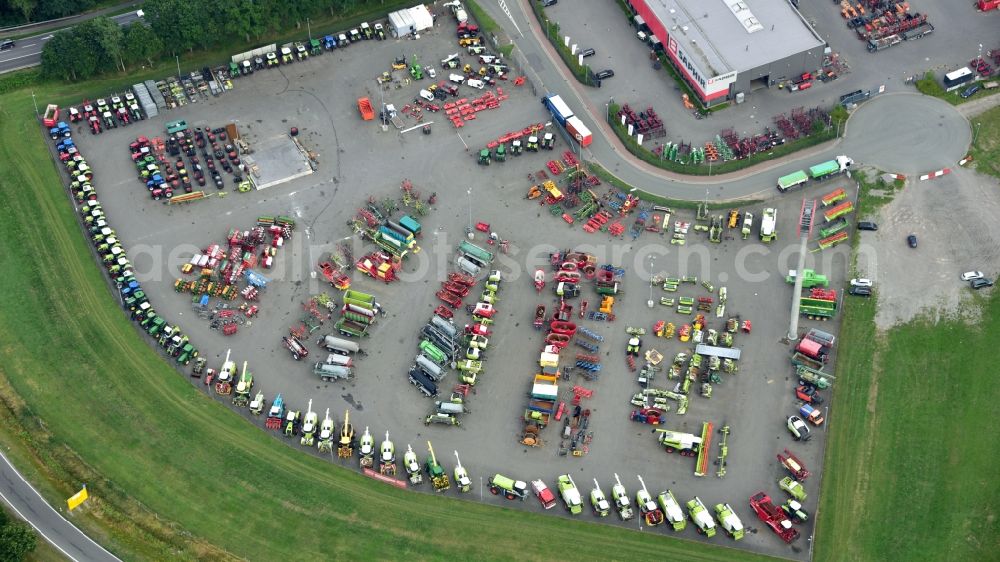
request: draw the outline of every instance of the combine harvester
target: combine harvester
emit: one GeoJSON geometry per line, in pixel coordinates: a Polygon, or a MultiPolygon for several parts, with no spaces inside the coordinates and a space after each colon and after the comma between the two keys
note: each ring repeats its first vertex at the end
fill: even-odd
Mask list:
{"type": "Polygon", "coordinates": [[[696,457],[696,465],[694,473],[697,476],[704,476],[708,471],[710,447],[714,425],[710,422],[704,422],[702,432],[700,436],[688,433],[662,429],[653,430],[660,434],[659,441],[665,448],[668,453],[678,452],[681,456],[696,457]]]}
{"type": "Polygon", "coordinates": [[[698,496],[687,502],[688,513],[691,520],[697,528],[698,533],[704,535],[709,538],[714,537],[716,533],[716,525],[710,514],[698,496]]]}
{"type": "Polygon", "coordinates": [[[719,524],[726,533],[728,535],[736,541],[740,540],[744,537],[745,531],[741,520],[735,513],[732,507],[728,503],[724,504],[721,503],[714,506],[716,517],[719,522],[719,524]]]}
{"type": "Polygon", "coordinates": [[[681,508],[671,490],[667,490],[660,493],[658,497],[658,502],[667,520],[675,531],[683,531],[686,527],[686,521],[681,508]]]}

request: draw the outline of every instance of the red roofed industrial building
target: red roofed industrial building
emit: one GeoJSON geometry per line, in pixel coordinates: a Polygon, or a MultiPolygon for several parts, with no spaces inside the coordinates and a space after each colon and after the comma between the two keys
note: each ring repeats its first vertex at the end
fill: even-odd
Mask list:
{"type": "Polygon", "coordinates": [[[740,101],[752,91],[794,80],[804,73],[821,69],[826,43],[788,0],[627,0],[634,13],[634,26],[646,37],[653,50],[663,51],[704,105],[715,105],[731,100],[740,101]]]}

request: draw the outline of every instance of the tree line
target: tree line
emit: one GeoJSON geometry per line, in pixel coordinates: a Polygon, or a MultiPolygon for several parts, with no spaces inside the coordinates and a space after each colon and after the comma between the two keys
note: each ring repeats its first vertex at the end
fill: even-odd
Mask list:
{"type": "Polygon", "coordinates": [[[94,7],[97,3],[93,0],[0,0],[0,26],[13,26],[59,18],[84,12],[94,7]]]}
{"type": "Polygon", "coordinates": [[[75,81],[112,71],[126,72],[131,68],[153,64],[163,57],[220,46],[235,40],[252,41],[268,34],[304,24],[307,18],[355,12],[367,2],[362,0],[218,0],[147,0],[142,6],[145,19],[123,27],[106,17],[98,17],[57,33],[44,45],[41,58],[42,74],[47,77],[75,81]]]}
{"type": "Polygon", "coordinates": [[[0,508],[0,560],[12,562],[20,562],[26,559],[27,555],[34,551],[37,545],[37,538],[33,530],[26,524],[18,520],[12,519],[4,509],[0,508]]]}

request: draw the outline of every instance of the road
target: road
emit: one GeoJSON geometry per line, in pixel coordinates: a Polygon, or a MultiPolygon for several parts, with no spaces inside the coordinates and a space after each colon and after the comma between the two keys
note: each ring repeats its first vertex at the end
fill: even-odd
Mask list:
{"type": "MultiPolygon", "coordinates": [[[[530,75],[540,87],[540,93],[547,91],[560,94],[594,134],[593,144],[583,152],[584,158],[598,163],[629,184],[650,192],[678,199],[731,199],[774,195],[774,179],[815,163],[830,159],[839,154],[850,154],[858,163],[885,166],[882,170],[912,175],[953,165],[962,157],[972,137],[968,120],[953,107],[942,101],[917,95],[892,94],[892,103],[878,104],[880,111],[865,110],[865,104],[852,115],[843,138],[741,171],[719,176],[687,176],[665,171],[642,161],[628,153],[604,119],[606,107],[591,100],[586,87],[578,83],[569,73],[540,29],[525,0],[507,3],[517,28],[495,2],[485,2],[481,4],[516,42],[531,67],[530,75]],[[912,127],[911,115],[929,115],[945,133],[933,147],[925,142],[922,127],[912,127]],[[865,161],[875,146],[892,147],[893,157],[877,162],[865,161]],[[911,144],[923,146],[910,150],[901,149],[911,144]],[[862,113],[866,116],[860,120],[853,117],[862,113]]],[[[706,124],[706,130],[716,130],[719,124],[706,124]]]]}
{"type": "Polygon", "coordinates": [[[0,454],[0,498],[22,519],[26,520],[39,535],[70,560],[77,562],[120,562],[120,560],[91,539],[49,505],[45,500],[23,477],[13,466],[4,455],[0,454]]]}
{"type": "MultiPolygon", "coordinates": [[[[54,32],[50,31],[16,40],[16,44],[13,49],[0,53],[0,74],[39,65],[41,53],[45,43],[52,38],[54,32]]],[[[129,24],[140,19],[135,10],[109,18],[121,25],[129,24]]],[[[89,17],[95,17],[100,14],[94,13],[89,17]]]]}

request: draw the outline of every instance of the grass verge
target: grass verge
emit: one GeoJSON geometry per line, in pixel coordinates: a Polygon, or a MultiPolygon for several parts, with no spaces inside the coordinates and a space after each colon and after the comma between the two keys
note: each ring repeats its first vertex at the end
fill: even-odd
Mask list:
{"type": "Polygon", "coordinates": [[[1000,496],[1000,483],[991,475],[1000,449],[1000,438],[995,431],[968,431],[988,417],[1000,395],[994,382],[981,374],[992,370],[994,335],[1000,328],[1000,292],[990,297],[973,296],[973,305],[982,307],[982,325],[971,327],[956,318],[937,321],[923,319],[879,333],[874,324],[878,298],[846,298],[844,305],[845,318],[838,338],[837,381],[831,410],[834,424],[828,440],[815,545],[816,561],[890,560],[976,560],[990,558],[1000,545],[1000,532],[996,520],[996,498],[1000,496]]]}
{"type": "Polygon", "coordinates": [[[478,24],[482,33],[497,36],[501,28],[492,17],[474,0],[468,0],[464,3],[468,8],[469,12],[478,24]]]}
{"type": "MultiPolygon", "coordinates": [[[[926,95],[941,99],[953,105],[958,105],[991,95],[1000,95],[981,88],[979,92],[968,98],[961,98],[960,93],[975,83],[971,82],[953,91],[946,91],[937,77],[934,72],[929,71],[922,78],[915,81],[915,85],[918,91],[926,95]]],[[[983,82],[974,82],[980,84],[981,87],[983,82]]]]}
{"type": "MultiPolygon", "coordinates": [[[[199,392],[143,342],[106,289],[38,131],[27,91],[0,96],[0,136],[21,139],[18,143],[0,143],[0,171],[4,178],[5,205],[0,206],[0,234],[12,244],[0,254],[0,280],[10,298],[0,300],[0,438],[46,497],[57,505],[84,481],[93,495],[88,507],[74,521],[120,556],[137,559],[447,559],[551,559],[572,551],[582,558],[600,558],[612,544],[618,557],[635,559],[762,560],[759,556],[667,537],[657,532],[640,533],[391,488],[289,448],[199,392]],[[513,536],[531,551],[504,548],[513,536]]],[[[46,86],[35,91],[43,100],[83,95],[77,88],[46,86]]]]}
{"type": "Polygon", "coordinates": [[[970,118],[973,127],[974,141],[971,151],[974,160],[976,171],[1000,178],[1000,107],[995,107],[983,113],[970,118]]]}
{"type": "Polygon", "coordinates": [[[898,180],[887,182],[882,176],[882,172],[878,170],[858,170],[851,175],[857,180],[860,186],[860,195],[858,201],[857,218],[862,219],[870,219],[876,215],[881,207],[892,201],[897,192],[904,187],[906,181],[898,180]]]}
{"type": "Polygon", "coordinates": [[[646,147],[646,144],[652,145],[652,141],[641,146],[628,132],[627,127],[615,118],[620,108],[619,104],[610,104],[607,114],[611,117],[609,123],[619,139],[632,154],[646,162],[660,168],[688,175],[704,175],[723,174],[743,169],[793,153],[837,138],[838,131],[843,132],[843,127],[837,127],[837,113],[834,117],[834,125],[819,132],[778,146],[767,152],[755,154],[745,159],[709,164],[707,161],[699,164],[686,163],[682,164],[659,156],[646,147]]]}
{"type": "MultiPolygon", "coordinates": [[[[600,165],[589,161],[587,165],[591,173],[599,177],[602,181],[626,192],[635,189],[635,193],[640,200],[677,209],[698,209],[699,201],[678,200],[665,197],[636,188],[628,184],[600,165]]],[[[735,203],[727,202],[710,202],[707,207],[712,210],[721,209],[731,209],[735,203]]],[[[761,202],[761,200],[746,200],[740,199],[738,205],[753,205],[761,202]]]]}
{"type": "Polygon", "coordinates": [[[551,20],[547,17],[541,4],[536,0],[528,0],[536,17],[543,29],[546,37],[554,47],[560,57],[576,79],[581,83],[588,86],[595,86],[589,65],[579,65],[577,58],[563,42],[559,24],[551,20]]]}

